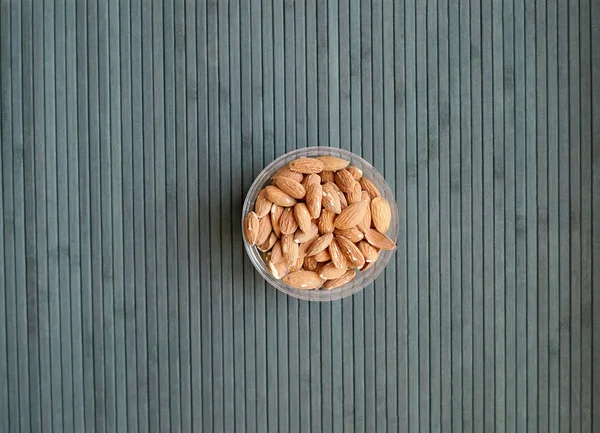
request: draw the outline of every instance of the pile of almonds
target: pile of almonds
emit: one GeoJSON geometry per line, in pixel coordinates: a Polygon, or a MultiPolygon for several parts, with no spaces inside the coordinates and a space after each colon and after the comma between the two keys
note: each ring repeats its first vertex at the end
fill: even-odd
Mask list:
{"type": "Polygon", "coordinates": [[[255,204],[255,210],[247,214],[244,221],[244,234],[249,243],[258,247],[274,277],[297,289],[335,289],[351,281],[356,275],[356,270],[363,271],[369,269],[378,258],[380,250],[394,250],[395,244],[386,234],[389,228],[391,217],[390,206],[373,183],[365,177],[358,167],[349,165],[349,161],[331,156],[322,156],[315,158],[302,157],[293,161],[274,174],[271,185],[267,186],[258,194],[255,204]]]}

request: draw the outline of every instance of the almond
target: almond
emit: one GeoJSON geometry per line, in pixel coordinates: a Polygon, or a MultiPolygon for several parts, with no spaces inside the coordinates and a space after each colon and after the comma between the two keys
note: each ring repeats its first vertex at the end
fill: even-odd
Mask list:
{"type": "Polygon", "coordinates": [[[322,184],[323,195],[322,204],[324,208],[338,215],[341,211],[341,205],[339,197],[336,189],[333,183],[329,182],[323,185],[322,184]]]}
{"type": "Polygon", "coordinates": [[[300,173],[307,174],[318,173],[322,171],[324,166],[323,162],[318,159],[314,158],[301,157],[291,162],[289,165],[290,170],[300,173]]]}
{"type": "Polygon", "coordinates": [[[364,177],[360,177],[362,178],[358,181],[361,183],[362,189],[368,193],[371,199],[372,199],[381,195],[377,187],[368,179],[364,177]]]}
{"type": "Polygon", "coordinates": [[[307,191],[308,191],[308,187],[313,184],[318,185],[322,184],[321,183],[321,179],[319,175],[317,174],[312,174],[305,176],[303,182],[302,180],[302,184],[307,191]]]}
{"type": "Polygon", "coordinates": [[[305,197],[306,191],[302,184],[288,177],[278,177],[273,180],[273,184],[275,185],[285,193],[291,197],[295,199],[301,199],[305,197]]]}
{"type": "Polygon", "coordinates": [[[296,261],[291,267],[290,265],[290,272],[294,272],[299,270],[302,269],[304,261],[303,262],[303,258],[299,257],[296,261]]]}
{"type": "Polygon", "coordinates": [[[323,267],[319,273],[320,278],[328,280],[336,279],[342,276],[346,272],[347,268],[337,268],[331,261],[323,267]]]}
{"type": "Polygon", "coordinates": [[[337,240],[334,238],[331,242],[328,248],[331,258],[332,263],[337,267],[345,269],[347,268],[347,262],[345,257],[338,244],[337,240]]]}
{"type": "Polygon", "coordinates": [[[356,243],[363,239],[364,239],[364,235],[362,231],[361,231],[357,228],[353,228],[345,230],[335,229],[333,234],[337,235],[342,236],[349,239],[351,242],[356,243]]]}
{"type": "Polygon", "coordinates": [[[305,259],[304,258],[309,255],[307,253],[311,246],[314,241],[309,241],[298,245],[300,246],[299,247],[298,252],[299,258],[305,259]]]}
{"type": "Polygon", "coordinates": [[[338,288],[346,284],[352,280],[356,276],[356,272],[353,270],[348,270],[340,277],[336,279],[326,281],[323,286],[323,289],[328,290],[338,288]]]}
{"type": "Polygon", "coordinates": [[[332,182],[332,184],[335,180],[334,172],[332,171],[324,171],[319,174],[321,179],[321,182],[323,183],[332,182]]]}
{"type": "Polygon", "coordinates": [[[342,192],[351,192],[353,189],[355,180],[351,173],[347,169],[343,169],[335,172],[335,182],[342,192]]]}
{"type": "Polygon", "coordinates": [[[293,266],[296,262],[298,258],[299,254],[299,249],[298,244],[293,241],[293,235],[289,234],[282,235],[281,246],[284,259],[288,266],[293,266]]]}
{"type": "Polygon", "coordinates": [[[309,211],[305,203],[297,203],[294,207],[294,215],[299,227],[303,231],[308,231],[311,226],[311,216],[309,211]]]}
{"type": "Polygon", "coordinates": [[[323,171],[335,171],[339,170],[344,169],[349,165],[349,161],[345,160],[340,158],[327,155],[316,158],[323,162],[323,171]]]}
{"type": "Polygon", "coordinates": [[[318,230],[321,235],[328,233],[334,232],[334,221],[336,214],[326,209],[321,212],[321,215],[318,220],[318,230]]]}
{"type": "Polygon", "coordinates": [[[259,231],[259,218],[255,212],[249,212],[246,216],[244,222],[244,232],[246,239],[250,245],[256,245],[259,231]]]}
{"type": "Polygon", "coordinates": [[[323,196],[322,187],[320,184],[310,184],[307,190],[306,199],[306,203],[312,218],[318,218],[321,213],[322,205],[322,200],[323,196]]]}
{"type": "Polygon", "coordinates": [[[337,236],[336,238],[339,246],[341,250],[344,254],[350,263],[350,266],[359,268],[363,266],[365,262],[364,257],[359,249],[356,245],[346,238],[342,236],[337,236]]]}
{"type": "Polygon", "coordinates": [[[351,166],[347,168],[347,169],[352,175],[355,180],[360,180],[363,175],[363,173],[361,169],[355,166],[351,166]]]}
{"type": "Polygon", "coordinates": [[[317,269],[318,263],[314,257],[305,257],[304,260],[303,266],[305,270],[311,271],[315,271],[317,269]]]}
{"type": "Polygon", "coordinates": [[[319,253],[313,256],[317,262],[322,263],[329,262],[331,259],[331,257],[327,248],[319,253]]]}
{"type": "Polygon", "coordinates": [[[295,172],[290,170],[288,164],[277,171],[273,176],[273,180],[278,177],[287,177],[298,182],[302,182],[304,176],[300,173],[295,172]]]}
{"type": "MultiPolygon", "coordinates": [[[[364,233],[365,232],[371,228],[371,223],[372,219],[371,215],[370,204],[367,206],[362,219],[358,222],[357,226],[359,230],[360,230],[364,233]]],[[[364,200],[364,202],[369,203],[370,203],[370,201],[364,200]]],[[[369,194],[365,193],[363,194],[366,196],[369,194]]]]}
{"type": "Polygon", "coordinates": [[[377,260],[379,256],[379,250],[370,244],[366,241],[363,240],[358,243],[358,247],[364,257],[366,262],[373,262],[377,260]]]}
{"type": "MultiPolygon", "coordinates": [[[[278,240],[278,238],[275,233],[271,231],[266,241],[265,240],[262,244],[258,245],[258,249],[263,252],[266,252],[270,250],[278,240]]],[[[264,217],[267,218],[268,220],[268,217],[264,217]]]]}
{"type": "Polygon", "coordinates": [[[289,273],[289,269],[287,264],[283,261],[276,263],[269,261],[268,264],[270,270],[272,275],[278,280],[283,278],[289,273]]]}
{"type": "Polygon", "coordinates": [[[346,193],[346,196],[348,204],[353,204],[358,202],[362,200],[362,191],[361,186],[359,182],[355,180],[354,183],[352,190],[350,192],[346,193]]]}
{"type": "Polygon", "coordinates": [[[334,224],[335,228],[344,230],[349,229],[354,227],[362,220],[367,209],[369,205],[366,201],[362,201],[350,205],[344,209],[342,211],[335,219],[334,224]]]}
{"type": "Polygon", "coordinates": [[[387,236],[381,233],[374,229],[370,229],[365,232],[365,237],[368,242],[373,246],[380,249],[387,250],[394,250],[396,247],[395,243],[387,236]]]}
{"type": "Polygon", "coordinates": [[[276,186],[270,185],[265,188],[266,198],[273,203],[277,204],[284,207],[290,207],[296,205],[296,200],[284,192],[276,186]]]}
{"type": "Polygon", "coordinates": [[[255,204],[255,212],[259,218],[266,216],[270,212],[272,204],[266,197],[266,193],[263,188],[258,195],[255,204]]]}
{"type": "Polygon", "coordinates": [[[371,268],[375,263],[375,261],[371,262],[365,262],[365,265],[361,268],[360,269],[361,271],[365,271],[371,268]]]}
{"type": "Polygon", "coordinates": [[[313,289],[320,288],[324,282],[316,272],[303,270],[298,270],[300,271],[293,272],[289,274],[283,279],[286,284],[294,288],[299,289],[313,289]]]}
{"type": "Polygon", "coordinates": [[[307,252],[307,256],[312,256],[324,250],[328,247],[331,242],[333,238],[333,233],[328,233],[324,235],[313,241],[312,245],[310,247],[307,252]]]}
{"type": "Polygon", "coordinates": [[[271,209],[271,213],[270,217],[273,230],[278,237],[280,237],[281,233],[279,223],[281,215],[282,214],[284,209],[283,207],[276,204],[272,204],[271,209]]]}
{"type": "Polygon", "coordinates": [[[340,205],[342,210],[346,208],[348,205],[345,194],[341,191],[338,190],[337,192],[340,200],[340,205]]]}
{"type": "Polygon", "coordinates": [[[361,191],[361,199],[370,203],[371,199],[370,195],[365,191],[361,191]]]}
{"type": "Polygon", "coordinates": [[[308,231],[299,230],[295,232],[294,238],[295,242],[300,244],[308,242],[316,239],[319,237],[319,233],[317,225],[311,221],[308,231]]]}
{"type": "Polygon", "coordinates": [[[284,210],[280,218],[279,223],[281,233],[286,235],[290,234],[294,234],[298,228],[298,224],[295,218],[293,208],[289,207],[284,210]]]}
{"type": "Polygon", "coordinates": [[[371,202],[371,212],[372,220],[373,224],[378,231],[384,234],[388,231],[390,225],[391,217],[391,209],[389,203],[382,197],[374,197],[371,202]]]}
{"type": "Polygon", "coordinates": [[[269,236],[272,231],[272,227],[269,216],[266,216],[259,219],[259,227],[257,236],[256,240],[256,244],[259,245],[263,244],[267,240],[269,236]]]}
{"type": "Polygon", "coordinates": [[[270,258],[272,262],[277,263],[284,261],[283,253],[282,250],[281,245],[281,241],[278,240],[273,246],[270,252],[270,258]]]}

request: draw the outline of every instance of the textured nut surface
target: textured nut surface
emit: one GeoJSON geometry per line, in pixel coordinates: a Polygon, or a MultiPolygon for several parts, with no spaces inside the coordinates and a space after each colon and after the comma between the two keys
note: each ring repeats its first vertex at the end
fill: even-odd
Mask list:
{"type": "Polygon", "coordinates": [[[259,229],[259,218],[255,212],[249,212],[246,216],[244,220],[244,232],[246,239],[250,245],[256,245],[259,229]]]}
{"type": "Polygon", "coordinates": [[[390,225],[391,219],[391,208],[388,202],[382,197],[376,197],[372,199],[370,207],[371,209],[372,222],[376,229],[381,233],[385,234],[388,230],[390,225]]]}
{"type": "Polygon", "coordinates": [[[341,205],[339,196],[336,188],[334,183],[328,182],[322,186],[323,194],[322,203],[322,207],[338,215],[341,211],[341,205]]]}
{"type": "Polygon", "coordinates": [[[363,239],[364,239],[364,233],[357,228],[353,228],[345,230],[335,229],[333,234],[337,235],[342,236],[349,239],[351,242],[356,243],[363,239]]]}
{"type": "Polygon", "coordinates": [[[320,184],[311,184],[308,188],[306,196],[306,203],[312,218],[319,218],[322,208],[322,200],[323,196],[322,187],[320,184]]]}
{"type": "Polygon", "coordinates": [[[375,186],[373,182],[363,176],[359,181],[361,183],[362,189],[368,193],[371,199],[375,198],[376,197],[381,196],[381,194],[377,187],[375,186]]]}
{"type": "Polygon", "coordinates": [[[279,222],[281,233],[285,235],[290,234],[294,234],[298,228],[298,224],[294,215],[293,208],[286,208],[283,212],[280,218],[279,222]]]}
{"type": "Polygon", "coordinates": [[[355,227],[364,217],[364,215],[369,205],[366,201],[361,201],[350,205],[343,209],[339,215],[335,218],[334,225],[336,229],[346,230],[355,227]]]}
{"type": "Polygon", "coordinates": [[[291,162],[289,165],[290,170],[300,173],[307,174],[320,173],[323,169],[323,162],[318,159],[314,158],[301,157],[291,162]]]}
{"type": "Polygon", "coordinates": [[[283,192],[287,194],[291,197],[295,199],[301,199],[305,197],[306,191],[302,184],[288,177],[278,177],[273,180],[274,185],[280,188],[283,192]]]}
{"type": "MultiPolygon", "coordinates": [[[[278,240],[278,238],[276,234],[272,231],[271,231],[266,241],[259,245],[258,244],[258,249],[262,252],[266,252],[270,250],[278,240]]],[[[269,217],[264,217],[267,218],[269,217]]]]}
{"type": "Polygon", "coordinates": [[[318,229],[320,234],[324,234],[329,233],[334,231],[334,222],[336,214],[326,209],[321,212],[321,216],[318,219],[318,229]]]}
{"type": "Polygon", "coordinates": [[[330,261],[331,259],[331,257],[328,249],[326,249],[322,251],[313,256],[317,262],[321,263],[325,263],[330,261]]]}
{"type": "Polygon", "coordinates": [[[272,275],[278,280],[284,278],[289,272],[289,268],[287,264],[283,261],[275,263],[276,262],[270,261],[269,260],[268,265],[272,275]]]}
{"type": "Polygon", "coordinates": [[[351,173],[347,169],[343,169],[335,172],[335,182],[342,192],[349,192],[353,190],[355,180],[351,173]]]}
{"type": "Polygon", "coordinates": [[[348,283],[355,278],[356,274],[355,270],[348,270],[340,277],[336,279],[326,281],[323,286],[323,289],[328,290],[335,289],[333,288],[338,288],[348,283]]]}
{"type": "Polygon", "coordinates": [[[320,173],[319,173],[321,180],[322,183],[333,182],[335,181],[334,171],[324,171],[320,173]]]}
{"type": "Polygon", "coordinates": [[[363,175],[363,171],[359,168],[355,166],[351,166],[346,169],[351,173],[355,180],[359,180],[363,175]]]}
{"type": "Polygon", "coordinates": [[[270,212],[272,204],[266,197],[266,193],[264,189],[259,192],[255,204],[255,212],[260,219],[270,212]]]}
{"type": "Polygon", "coordinates": [[[348,204],[353,204],[362,201],[362,188],[359,182],[355,180],[354,179],[354,184],[352,190],[346,194],[348,204]]]}
{"type": "Polygon", "coordinates": [[[320,252],[325,250],[329,245],[333,238],[333,233],[328,233],[324,235],[313,241],[310,247],[307,252],[307,256],[313,256],[320,252]]]}
{"type": "Polygon", "coordinates": [[[379,255],[379,250],[370,244],[366,241],[362,240],[364,241],[361,241],[357,244],[359,249],[363,255],[365,259],[366,262],[373,262],[377,260],[379,255]]]}
{"type": "Polygon", "coordinates": [[[374,229],[371,229],[365,232],[365,239],[373,246],[380,249],[387,250],[394,250],[396,247],[395,243],[387,236],[381,233],[374,229]]]}
{"type": "Polygon", "coordinates": [[[322,279],[326,279],[328,280],[332,279],[336,279],[342,276],[346,272],[347,268],[338,268],[331,262],[326,263],[319,273],[319,275],[322,279]]]}
{"type": "Polygon", "coordinates": [[[266,216],[259,219],[259,227],[256,242],[257,245],[263,244],[268,238],[272,230],[272,226],[270,221],[270,217],[266,216]]]}
{"type": "Polygon", "coordinates": [[[281,243],[282,251],[284,259],[288,266],[294,266],[298,258],[299,254],[299,249],[298,244],[294,242],[292,235],[287,234],[282,236],[281,243]]]}
{"type": "Polygon", "coordinates": [[[285,277],[284,278],[284,282],[288,285],[297,289],[314,289],[318,288],[322,286],[324,282],[316,272],[303,270],[299,270],[295,272],[292,272],[285,277]]]}
{"type": "Polygon", "coordinates": [[[280,237],[281,233],[279,223],[281,215],[282,214],[284,209],[283,207],[276,204],[272,204],[271,209],[270,217],[273,230],[278,237],[280,237]]]}
{"type": "Polygon", "coordinates": [[[364,257],[358,247],[348,239],[341,236],[336,237],[339,246],[341,250],[344,254],[346,258],[350,263],[350,266],[359,268],[363,266],[365,262],[364,257]]]}
{"type": "Polygon", "coordinates": [[[294,215],[299,227],[303,231],[308,231],[311,226],[311,215],[305,203],[299,202],[294,207],[294,215]]]}
{"type": "Polygon", "coordinates": [[[323,171],[335,171],[340,170],[345,168],[349,165],[349,161],[344,159],[332,156],[326,155],[324,156],[320,156],[317,158],[323,162],[323,171]]]}
{"type": "Polygon", "coordinates": [[[301,230],[297,230],[294,236],[295,242],[302,244],[316,239],[319,237],[319,233],[317,225],[311,221],[309,229],[305,231],[301,230]]]}
{"type": "Polygon", "coordinates": [[[268,185],[270,186],[265,187],[266,197],[268,200],[283,207],[290,207],[296,205],[296,200],[284,192],[278,187],[273,185],[268,185]]]}
{"type": "Polygon", "coordinates": [[[296,181],[297,182],[301,182],[303,179],[303,175],[300,173],[295,172],[290,170],[288,164],[280,169],[273,175],[272,179],[275,180],[275,178],[280,177],[288,177],[296,181]]]}
{"type": "Polygon", "coordinates": [[[338,244],[337,239],[334,238],[331,242],[328,248],[331,258],[332,263],[338,268],[347,269],[347,261],[344,254],[341,250],[338,244]]]}

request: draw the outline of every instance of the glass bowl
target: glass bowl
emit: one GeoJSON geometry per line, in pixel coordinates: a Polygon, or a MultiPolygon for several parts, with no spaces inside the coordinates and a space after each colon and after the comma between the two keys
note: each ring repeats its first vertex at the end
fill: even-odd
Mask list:
{"type": "MultiPolygon", "coordinates": [[[[242,233],[243,231],[243,219],[254,207],[257,196],[262,189],[271,183],[272,177],[278,170],[292,161],[300,157],[315,157],[325,155],[329,155],[349,160],[351,165],[355,165],[363,171],[363,175],[374,183],[379,189],[383,197],[389,202],[391,209],[391,223],[387,234],[396,244],[399,224],[397,206],[391,189],[382,176],[375,168],[362,158],[355,154],[342,149],[325,147],[309,147],[292,151],[281,156],[272,162],[260,172],[249,189],[244,202],[242,213],[242,233]]],[[[373,282],[382,272],[395,252],[382,250],[378,259],[371,268],[365,271],[357,271],[356,277],[344,286],[330,290],[306,290],[296,289],[286,285],[282,280],[277,280],[271,273],[263,259],[261,253],[256,246],[251,246],[243,236],[246,251],[254,266],[266,281],[271,285],[290,296],[304,300],[315,301],[330,301],[344,298],[357,292],[373,282]]]]}

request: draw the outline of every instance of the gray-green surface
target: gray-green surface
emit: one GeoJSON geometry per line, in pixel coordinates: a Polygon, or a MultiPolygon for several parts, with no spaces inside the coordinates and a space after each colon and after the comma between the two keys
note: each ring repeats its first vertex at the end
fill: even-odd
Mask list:
{"type": "Polygon", "coordinates": [[[0,1],[0,138],[0,432],[184,431],[209,432],[465,431],[598,432],[600,428],[600,7],[598,0],[564,1],[261,1],[135,1],[0,1]],[[241,204],[254,176],[271,160],[293,148],[316,145],[342,146],[364,157],[382,172],[396,193],[401,219],[397,258],[375,284],[352,298],[326,305],[293,300],[265,285],[244,254],[240,230],[241,204]]]}

